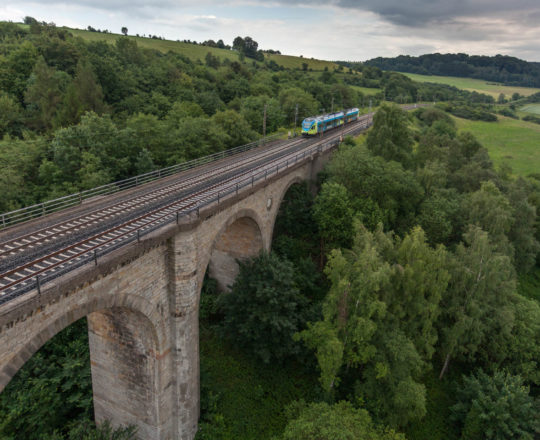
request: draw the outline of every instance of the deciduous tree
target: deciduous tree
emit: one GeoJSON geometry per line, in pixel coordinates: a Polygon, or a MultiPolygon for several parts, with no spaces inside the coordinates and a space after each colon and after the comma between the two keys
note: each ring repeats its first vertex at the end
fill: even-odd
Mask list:
{"type": "Polygon", "coordinates": [[[294,267],[290,262],[280,259],[276,254],[262,253],[254,259],[239,263],[240,271],[229,293],[222,294],[219,300],[220,307],[224,315],[223,330],[235,343],[253,353],[264,362],[280,361],[299,352],[299,345],[293,339],[293,335],[303,327],[305,318],[306,298],[301,295],[294,281],[294,267]]]}

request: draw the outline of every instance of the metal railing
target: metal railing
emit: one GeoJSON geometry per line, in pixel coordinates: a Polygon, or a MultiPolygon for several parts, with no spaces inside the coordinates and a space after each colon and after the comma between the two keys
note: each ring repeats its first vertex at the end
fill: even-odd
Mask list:
{"type": "MultiPolygon", "coordinates": [[[[188,209],[174,211],[124,235],[122,239],[111,245],[101,249],[97,247],[82,255],[73,258],[74,262],[47,274],[35,276],[35,284],[29,283],[22,285],[8,294],[0,296],[0,305],[20,296],[36,288],[39,296],[41,292],[41,286],[50,281],[75,269],[92,262],[97,265],[98,259],[125,245],[135,241],[140,241],[142,237],[174,222],[179,223],[181,219],[195,214],[195,218],[199,217],[200,210],[214,204],[218,206],[229,197],[238,195],[244,188],[251,187],[276,175],[304,160],[314,154],[321,153],[337,146],[340,142],[339,137],[326,143],[309,148],[296,154],[293,158],[283,159],[271,167],[252,174],[218,191],[209,197],[199,201],[188,209]]],[[[356,135],[372,125],[372,120],[368,120],[359,127],[346,135],[356,135]]]]}
{"type": "Polygon", "coordinates": [[[247,144],[182,163],[133,177],[94,188],[47,201],[1,214],[0,215],[0,230],[12,225],[23,222],[70,207],[82,204],[83,201],[94,197],[107,195],[138,186],[165,177],[215,161],[244,152],[278,139],[285,135],[283,133],[278,133],[247,144]]]}

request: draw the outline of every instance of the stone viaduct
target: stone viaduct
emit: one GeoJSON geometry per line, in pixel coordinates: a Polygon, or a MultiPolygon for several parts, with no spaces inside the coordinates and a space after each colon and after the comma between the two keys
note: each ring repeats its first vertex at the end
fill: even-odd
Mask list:
{"type": "Polygon", "coordinates": [[[57,333],[77,320],[86,317],[88,322],[94,407],[97,422],[109,419],[115,425],[133,424],[137,426],[139,439],[174,439],[191,440],[195,436],[199,414],[199,350],[198,307],[202,282],[207,268],[222,289],[232,284],[237,272],[236,260],[256,255],[262,249],[270,250],[274,224],[282,199],[291,185],[305,181],[312,182],[332,152],[314,154],[268,179],[229,197],[217,205],[211,206],[177,224],[170,224],[134,243],[125,246],[101,258],[96,265],[86,265],[43,286],[40,293],[33,291],[0,307],[0,391],[4,388],[26,361],[46,342],[57,333]]]}

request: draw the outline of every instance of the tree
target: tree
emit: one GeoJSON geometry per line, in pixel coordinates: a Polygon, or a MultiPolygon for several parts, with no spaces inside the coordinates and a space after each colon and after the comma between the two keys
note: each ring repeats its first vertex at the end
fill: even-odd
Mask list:
{"type": "Polygon", "coordinates": [[[30,16],[25,16],[23,20],[24,24],[29,25],[36,23],[37,23],[37,20],[34,18],[30,16]]]}
{"type": "Polygon", "coordinates": [[[207,66],[215,69],[219,68],[220,64],[220,59],[216,56],[212,55],[212,53],[210,52],[208,52],[205,57],[205,62],[207,66]]]}
{"type": "Polygon", "coordinates": [[[420,228],[415,229],[401,241],[390,234],[383,234],[381,227],[372,234],[358,223],[352,251],[332,250],[325,271],[332,285],[323,303],[323,319],[310,325],[299,336],[315,352],[321,373],[320,380],[324,389],[331,394],[338,386],[343,376],[347,375],[350,381],[357,381],[355,392],[373,412],[394,426],[402,426],[412,420],[421,418],[425,413],[425,388],[418,381],[434,351],[437,335],[434,329],[435,322],[440,312],[439,303],[449,279],[446,267],[447,254],[443,248],[430,249],[420,228]]]}
{"type": "MultiPolygon", "coordinates": [[[[224,150],[231,141],[230,136],[224,132],[222,128],[211,123],[211,119],[204,117],[187,117],[178,121],[177,124],[166,125],[171,128],[167,135],[167,139],[170,146],[170,154],[167,161],[170,165],[178,163],[218,152],[224,150]]],[[[172,123],[172,120],[167,121],[172,123]]]]}
{"type": "Polygon", "coordinates": [[[458,233],[460,225],[460,205],[461,199],[455,190],[438,189],[431,194],[421,203],[417,219],[419,223],[425,232],[430,242],[434,245],[441,243],[448,244],[458,233]]]}
{"type": "Polygon", "coordinates": [[[128,133],[118,129],[108,114],[102,117],[90,112],[82,116],[80,124],[56,131],[52,144],[52,162],[44,161],[41,168],[42,177],[50,185],[59,189],[64,188],[68,192],[81,189],[86,189],[107,183],[113,180],[119,180],[132,175],[137,155],[137,145],[128,141],[128,133]]]}
{"type": "Polygon", "coordinates": [[[408,125],[408,117],[406,113],[397,106],[393,106],[383,105],[377,112],[374,117],[373,126],[368,135],[366,143],[369,150],[374,154],[382,157],[387,160],[393,160],[399,162],[405,167],[411,166],[411,159],[413,140],[408,125]]]}
{"type": "Polygon", "coordinates": [[[348,401],[341,401],[332,405],[322,402],[307,405],[303,402],[297,402],[290,405],[287,409],[288,422],[282,435],[278,440],[351,440],[355,439],[384,440],[406,440],[404,435],[385,428],[374,425],[367,411],[363,409],[356,409],[348,401]]]}
{"type": "MultiPolygon", "coordinates": [[[[318,230],[317,225],[313,218],[313,206],[314,198],[309,189],[307,184],[295,184],[289,188],[280,204],[279,211],[274,226],[273,241],[272,248],[281,255],[284,256],[295,264],[304,257],[318,255],[318,230]]],[[[314,279],[313,272],[310,278],[314,279]]]]}
{"type": "Polygon", "coordinates": [[[81,320],[58,334],[33,356],[13,379],[0,396],[0,407],[2,411],[2,418],[0,422],[0,438],[23,438],[31,440],[38,440],[57,429],[61,430],[66,428],[67,423],[90,419],[92,410],[92,393],[90,371],[90,358],[87,339],[87,329],[85,320],[81,320]]]}
{"type": "Polygon", "coordinates": [[[2,163],[2,171],[0,174],[0,191],[3,195],[0,201],[0,212],[5,212],[37,203],[46,190],[42,182],[40,182],[36,171],[39,167],[39,165],[47,153],[47,145],[44,139],[39,138],[35,139],[21,140],[5,137],[0,143],[0,163],[2,163]]]}
{"type": "Polygon", "coordinates": [[[122,35],[123,33],[126,37],[128,33],[128,28],[126,27],[122,27],[121,29],[122,35]]]}
{"type": "Polygon", "coordinates": [[[324,254],[326,250],[341,247],[349,247],[353,234],[353,220],[354,214],[347,190],[344,186],[338,183],[326,182],[322,186],[320,192],[316,198],[313,208],[313,218],[318,226],[321,239],[321,252],[324,254]]]}
{"type": "Polygon", "coordinates": [[[440,373],[441,379],[445,373],[452,358],[457,356],[472,361],[477,360],[481,346],[486,344],[491,352],[495,352],[504,342],[512,327],[513,314],[510,302],[516,287],[515,273],[509,257],[496,251],[496,245],[490,241],[488,233],[476,226],[470,226],[464,236],[464,242],[455,249],[455,257],[450,260],[449,269],[451,276],[449,288],[443,297],[441,318],[438,323],[441,339],[441,347],[444,364],[440,373]]]}
{"type": "Polygon", "coordinates": [[[283,114],[278,100],[274,98],[269,98],[263,95],[264,96],[248,96],[242,100],[241,109],[241,113],[249,123],[252,129],[262,134],[264,113],[264,107],[266,104],[266,129],[267,133],[271,133],[277,130],[283,124],[284,120],[283,114]]]}
{"type": "Polygon", "coordinates": [[[491,181],[483,182],[481,188],[477,191],[468,195],[463,204],[463,211],[466,224],[474,225],[489,233],[489,237],[494,245],[496,250],[507,255],[512,259],[514,255],[514,249],[508,239],[508,235],[514,222],[513,210],[509,201],[491,181]]]}
{"type": "Polygon", "coordinates": [[[0,85],[2,90],[16,97],[22,103],[25,91],[29,77],[39,56],[37,48],[29,40],[25,40],[15,46],[17,47],[5,57],[0,58],[0,85]]]}
{"type": "Polygon", "coordinates": [[[416,222],[416,211],[423,198],[423,190],[412,172],[406,170],[397,162],[388,162],[381,157],[373,156],[362,144],[354,147],[340,148],[327,167],[330,180],[344,186],[347,190],[354,209],[361,214],[363,221],[372,229],[376,229],[378,222],[383,222],[385,229],[394,230],[399,234],[405,234],[416,222]]]}
{"type": "Polygon", "coordinates": [[[19,134],[23,125],[23,110],[20,104],[11,96],[0,91],[0,140],[6,134],[16,135],[19,134]]]}
{"type": "Polygon", "coordinates": [[[220,127],[221,127],[224,133],[228,135],[229,139],[226,143],[226,148],[231,148],[246,144],[257,139],[256,133],[252,130],[247,122],[242,115],[233,110],[227,110],[217,113],[212,117],[212,121],[220,127]]]}
{"type": "Polygon", "coordinates": [[[233,40],[232,49],[237,51],[241,53],[244,53],[245,43],[243,38],[239,36],[238,36],[233,40]]]}
{"type": "Polygon", "coordinates": [[[531,270],[535,265],[537,256],[540,251],[540,243],[535,235],[540,231],[536,231],[538,219],[537,207],[529,201],[529,197],[533,192],[531,185],[523,179],[520,178],[511,184],[508,195],[508,198],[513,209],[513,214],[514,220],[510,229],[507,235],[515,250],[514,257],[514,263],[517,271],[521,273],[525,273],[531,270]]]}
{"type": "Polygon", "coordinates": [[[246,57],[255,59],[258,58],[258,43],[249,36],[243,38],[239,36],[233,40],[233,49],[238,51],[238,52],[246,57]]]}
{"type": "Polygon", "coordinates": [[[465,440],[501,440],[517,438],[524,440],[534,440],[540,435],[540,402],[534,400],[529,394],[529,388],[523,385],[521,377],[498,371],[490,377],[481,370],[477,373],[463,378],[463,384],[459,387],[457,395],[458,403],[451,407],[453,419],[461,425],[461,438],[465,440]]]}
{"type": "Polygon", "coordinates": [[[34,128],[39,131],[46,131],[53,128],[53,124],[62,101],[65,90],[69,81],[69,77],[66,73],[57,71],[53,68],[48,66],[43,57],[40,57],[36,63],[33,73],[29,81],[24,100],[27,105],[27,109],[31,121],[34,128]]]}
{"type": "Polygon", "coordinates": [[[283,89],[279,92],[279,99],[282,109],[286,116],[286,122],[292,125],[293,124],[297,105],[298,105],[298,116],[301,122],[303,118],[317,114],[319,110],[320,106],[319,102],[315,99],[308,92],[296,87],[283,89]]]}
{"type": "Polygon", "coordinates": [[[103,93],[92,67],[87,61],[82,61],[77,64],[75,78],[68,87],[63,100],[63,104],[59,111],[57,118],[59,125],[69,125],[79,123],[81,115],[88,111],[92,111],[100,115],[105,111],[106,107],[103,101],[103,93]]]}
{"type": "Polygon", "coordinates": [[[225,317],[223,323],[223,332],[238,345],[252,352],[264,362],[280,361],[299,352],[299,345],[293,339],[293,335],[304,327],[307,301],[300,293],[294,281],[294,267],[289,261],[280,259],[277,255],[263,252],[258,256],[244,262],[239,261],[240,270],[230,292],[222,294],[218,302],[225,317]]]}

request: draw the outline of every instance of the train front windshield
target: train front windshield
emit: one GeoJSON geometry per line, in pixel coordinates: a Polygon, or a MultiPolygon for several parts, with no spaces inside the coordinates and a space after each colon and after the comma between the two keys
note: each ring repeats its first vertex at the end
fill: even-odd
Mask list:
{"type": "Polygon", "coordinates": [[[303,131],[309,131],[312,127],[315,121],[312,119],[305,119],[302,123],[302,127],[303,131]]]}

